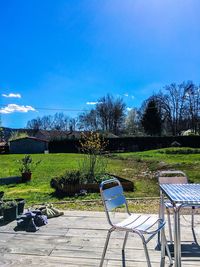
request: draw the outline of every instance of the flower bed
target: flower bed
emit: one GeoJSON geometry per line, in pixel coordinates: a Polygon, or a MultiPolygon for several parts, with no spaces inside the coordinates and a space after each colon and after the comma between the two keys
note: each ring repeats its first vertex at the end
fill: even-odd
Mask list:
{"type": "MultiPolygon", "coordinates": [[[[101,191],[99,189],[100,183],[75,183],[71,184],[66,182],[66,180],[62,180],[56,178],[51,180],[51,185],[55,190],[56,194],[60,194],[68,196],[75,196],[73,195],[78,194],[83,190],[85,190],[90,193],[96,193],[101,191]]],[[[134,191],[134,183],[126,179],[114,176],[109,174],[110,177],[116,177],[121,183],[123,187],[124,191],[134,191]]]]}

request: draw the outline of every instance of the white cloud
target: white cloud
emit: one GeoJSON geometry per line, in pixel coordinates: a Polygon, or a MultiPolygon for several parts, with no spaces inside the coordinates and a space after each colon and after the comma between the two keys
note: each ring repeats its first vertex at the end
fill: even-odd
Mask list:
{"type": "Polygon", "coordinates": [[[132,109],[133,108],[127,107],[127,111],[131,111],[132,109]]]}
{"type": "Polygon", "coordinates": [[[133,99],[136,98],[132,95],[127,94],[129,93],[124,93],[123,96],[125,97],[129,97],[129,98],[133,99]]]}
{"type": "Polygon", "coordinates": [[[18,94],[10,93],[8,94],[2,94],[3,97],[10,98],[21,98],[21,94],[17,93],[18,94]]]}
{"type": "Polygon", "coordinates": [[[100,102],[86,102],[87,105],[95,105],[99,103],[100,102]]]}
{"type": "Polygon", "coordinates": [[[26,112],[24,113],[31,111],[36,111],[35,108],[25,105],[27,106],[21,105],[13,104],[9,104],[5,107],[0,109],[0,114],[8,114],[16,112],[26,112]]]}

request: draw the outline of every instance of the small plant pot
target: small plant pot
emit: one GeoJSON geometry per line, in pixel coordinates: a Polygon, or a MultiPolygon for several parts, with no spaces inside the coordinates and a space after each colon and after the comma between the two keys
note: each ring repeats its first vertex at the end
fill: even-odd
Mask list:
{"type": "Polygon", "coordinates": [[[31,177],[32,173],[28,172],[24,172],[26,173],[22,173],[22,182],[27,182],[31,180],[31,177]]]}
{"type": "Polygon", "coordinates": [[[10,222],[16,219],[17,217],[17,206],[14,206],[9,208],[3,209],[3,218],[5,222],[10,222]]]}
{"type": "Polygon", "coordinates": [[[24,214],[22,213],[24,212],[25,200],[22,198],[18,198],[20,199],[15,199],[15,200],[17,203],[18,211],[18,215],[24,214]]]}

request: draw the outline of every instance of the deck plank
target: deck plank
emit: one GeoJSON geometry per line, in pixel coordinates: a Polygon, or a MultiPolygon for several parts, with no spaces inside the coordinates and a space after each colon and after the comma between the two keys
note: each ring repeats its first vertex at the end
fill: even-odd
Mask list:
{"type": "MultiPolygon", "coordinates": [[[[13,267],[35,266],[58,267],[63,266],[74,267],[78,267],[82,266],[86,267],[98,266],[99,264],[107,232],[109,226],[103,212],[92,212],[66,211],[64,216],[56,218],[50,219],[48,225],[42,227],[35,233],[29,233],[21,231],[15,232],[14,229],[16,222],[0,226],[0,266],[13,267]]],[[[137,267],[146,266],[145,256],[140,238],[135,235],[129,236],[126,248],[126,262],[125,267],[137,267]]],[[[122,260],[121,249],[123,242],[124,232],[114,232],[111,237],[104,264],[105,267],[116,267],[123,266],[122,260]]],[[[194,242],[191,230],[190,216],[186,215],[181,220],[181,237],[183,242],[189,247],[194,242]]],[[[182,267],[194,267],[200,266],[200,250],[198,246],[194,246],[193,251],[198,253],[191,255],[188,254],[182,258],[182,267]]],[[[160,252],[155,250],[156,240],[154,239],[148,244],[150,257],[152,261],[152,265],[156,267],[160,265],[160,252]]],[[[200,215],[196,215],[195,220],[196,224],[195,229],[196,237],[200,242],[200,234],[199,227],[200,215]]],[[[123,214],[119,214],[121,219],[123,214]]]]}

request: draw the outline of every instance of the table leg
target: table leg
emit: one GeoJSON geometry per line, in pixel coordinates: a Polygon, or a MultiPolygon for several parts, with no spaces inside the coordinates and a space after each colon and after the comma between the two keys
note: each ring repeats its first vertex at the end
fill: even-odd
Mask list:
{"type": "MultiPolygon", "coordinates": [[[[160,191],[160,198],[159,213],[159,218],[163,220],[164,220],[164,193],[163,195],[162,191],[160,191]]],[[[161,248],[161,240],[162,236],[161,238],[162,232],[161,234],[159,230],[158,234],[158,238],[157,243],[156,250],[160,250],[161,248]]]]}
{"type": "Polygon", "coordinates": [[[174,209],[174,253],[175,267],[181,267],[181,250],[180,233],[180,212],[179,214],[180,208],[175,206],[174,209]]]}
{"type": "Polygon", "coordinates": [[[160,201],[160,212],[159,210],[160,214],[160,217],[163,221],[164,219],[164,195],[161,190],[160,196],[161,194],[160,201]]]}

